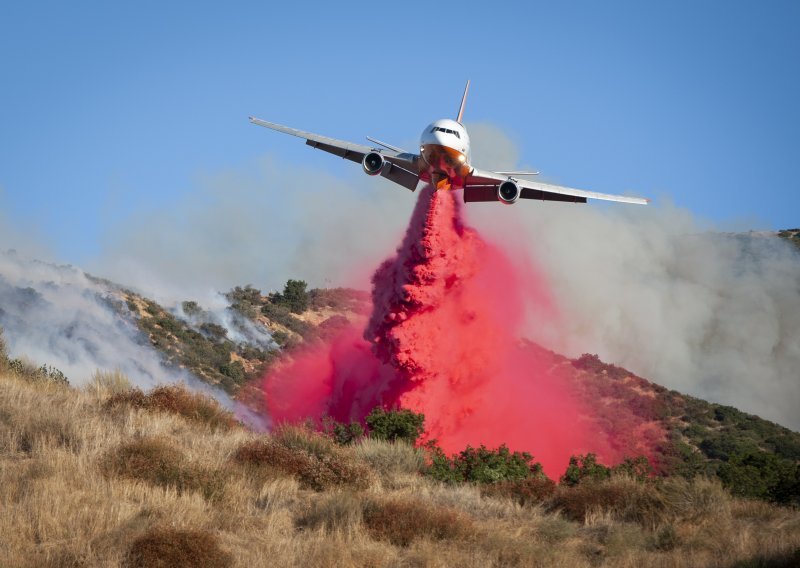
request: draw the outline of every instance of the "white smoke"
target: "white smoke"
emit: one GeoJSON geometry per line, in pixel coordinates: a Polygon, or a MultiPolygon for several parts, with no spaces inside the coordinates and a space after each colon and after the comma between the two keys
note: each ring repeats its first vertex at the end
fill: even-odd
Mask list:
{"type": "Polygon", "coordinates": [[[205,180],[187,196],[179,199],[166,211],[138,211],[112,230],[104,242],[105,249],[98,261],[89,265],[90,270],[139,289],[163,303],[171,303],[195,297],[209,298],[209,290],[221,291],[249,283],[268,291],[281,289],[288,278],[304,279],[314,286],[368,284],[372,269],[401,236],[415,200],[412,193],[383,179],[368,178],[354,170],[351,184],[308,168],[280,165],[271,159],[262,159],[246,172],[228,172],[205,180]]]}
{"type": "Polygon", "coordinates": [[[224,329],[226,337],[235,343],[255,346],[264,349],[272,349],[278,347],[268,330],[263,326],[253,322],[232,309],[229,300],[221,293],[215,293],[208,296],[204,302],[198,303],[198,309],[187,313],[184,308],[184,303],[180,302],[170,309],[171,313],[186,323],[195,330],[202,333],[204,324],[215,324],[224,329]]]}
{"type": "Polygon", "coordinates": [[[494,207],[490,204],[469,204],[468,219],[485,234],[539,264],[550,283],[561,318],[555,326],[543,328],[531,320],[528,334],[545,344],[572,357],[588,351],[669,388],[716,402],[731,405],[800,431],[800,254],[773,234],[723,234],[678,207],[660,203],[648,207],[598,204],[576,205],[522,201],[513,207],[494,207]]]}

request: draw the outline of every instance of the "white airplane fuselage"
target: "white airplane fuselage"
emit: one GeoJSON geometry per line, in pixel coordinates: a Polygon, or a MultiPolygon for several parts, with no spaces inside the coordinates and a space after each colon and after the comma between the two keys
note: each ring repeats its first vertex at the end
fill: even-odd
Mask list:
{"type": "Polygon", "coordinates": [[[458,189],[463,187],[465,178],[471,173],[470,158],[470,140],[465,127],[458,122],[450,119],[440,119],[427,126],[420,137],[420,153],[421,161],[419,169],[420,180],[433,183],[437,189],[458,189]]]}

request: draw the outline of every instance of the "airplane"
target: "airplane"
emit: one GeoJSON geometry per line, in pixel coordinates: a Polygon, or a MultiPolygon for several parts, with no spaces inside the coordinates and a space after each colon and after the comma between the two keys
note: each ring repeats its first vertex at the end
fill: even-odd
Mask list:
{"type": "Polygon", "coordinates": [[[415,192],[419,182],[431,183],[437,190],[463,190],[463,202],[499,202],[512,205],[521,198],[563,202],[586,203],[587,199],[593,199],[645,205],[650,199],[600,193],[524,179],[540,172],[480,170],[470,164],[470,140],[462,121],[470,82],[467,81],[456,119],[439,119],[427,126],[421,135],[419,155],[369,137],[366,139],[376,146],[368,146],[339,140],[265,121],[251,116],[249,120],[254,124],[305,139],[307,145],[361,164],[365,173],[372,176],[379,175],[415,192]]]}

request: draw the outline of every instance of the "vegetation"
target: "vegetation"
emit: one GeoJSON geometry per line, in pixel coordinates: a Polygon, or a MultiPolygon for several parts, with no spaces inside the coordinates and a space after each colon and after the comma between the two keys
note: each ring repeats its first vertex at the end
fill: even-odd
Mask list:
{"type": "MultiPolygon", "coordinates": [[[[137,321],[138,327],[149,336],[150,343],[162,352],[168,365],[187,369],[202,380],[221,387],[230,394],[237,392],[249,379],[262,374],[277,356],[277,352],[248,345],[238,345],[228,339],[225,329],[220,325],[208,322],[202,323],[196,331],[191,324],[176,317],[150,300],[140,299],[144,305],[143,313],[137,321]]],[[[260,297],[260,292],[249,287],[243,289],[238,287],[227,295],[237,311],[246,311],[253,307],[248,302],[256,297],[260,297]]],[[[185,314],[195,316],[202,312],[196,302],[188,301],[181,304],[185,314]]]]}
{"type": "Polygon", "coordinates": [[[169,568],[177,566],[211,568],[226,568],[232,564],[232,556],[221,549],[215,534],[207,530],[180,530],[169,527],[153,527],[134,540],[128,549],[123,561],[123,567],[128,568],[169,568]]]}
{"type": "Polygon", "coordinates": [[[778,232],[778,237],[785,239],[799,249],[800,249],[800,228],[793,228],[795,229],[782,230],[778,232]]]}
{"type": "Polygon", "coordinates": [[[285,306],[292,312],[298,314],[304,313],[309,308],[309,295],[306,289],[307,285],[306,281],[289,279],[286,283],[282,294],[276,293],[271,295],[270,299],[273,304],[285,306]]]}
{"type": "Polygon", "coordinates": [[[403,440],[413,445],[424,431],[424,415],[415,413],[407,409],[387,410],[376,406],[365,419],[371,437],[382,440],[393,441],[403,440]]]}
{"type": "MultiPolygon", "coordinates": [[[[664,476],[682,476],[690,479],[699,476],[710,476],[718,480],[735,495],[762,499],[785,504],[800,504],[800,434],[768,421],[728,406],[709,403],[653,384],[619,367],[605,364],[595,355],[585,354],[575,361],[561,360],[554,354],[545,354],[564,368],[567,363],[578,373],[573,379],[582,398],[594,407],[613,438],[635,449],[635,453],[652,455],[655,463],[654,473],[664,476]],[[594,403],[599,400],[605,401],[601,406],[594,403]],[[645,442],[635,440],[632,433],[645,442]]],[[[563,481],[570,484],[582,477],[608,477],[612,473],[588,456],[575,456],[591,460],[586,464],[576,462],[563,481]]],[[[651,474],[650,464],[638,463],[625,464],[629,475],[645,477],[651,474]]]]}
{"type": "Polygon", "coordinates": [[[47,383],[57,384],[65,386],[69,386],[69,380],[62,371],[50,365],[44,364],[39,366],[24,358],[18,358],[12,359],[8,356],[7,347],[4,336],[4,330],[0,326],[0,373],[8,373],[15,376],[29,381],[47,383]]]}
{"type": "MultiPolygon", "coordinates": [[[[800,511],[733,496],[719,482],[702,477],[641,480],[618,472],[605,479],[584,478],[574,485],[558,485],[540,475],[491,483],[444,484],[419,473],[423,452],[406,443],[367,438],[342,446],[325,434],[290,426],[267,435],[210,426],[184,413],[126,402],[113,405],[114,388],[70,389],[8,375],[0,376],[0,522],[2,566],[296,566],[385,566],[408,565],[517,566],[675,566],[794,565],[800,545],[800,511]]],[[[513,452],[467,451],[468,463],[502,463],[517,471],[513,452]]],[[[174,400],[150,392],[141,395],[148,400],[174,400]]],[[[576,457],[577,468],[588,465],[576,457]]]]}
{"type": "Polygon", "coordinates": [[[137,388],[111,391],[110,395],[104,404],[105,409],[118,410],[122,408],[134,408],[157,412],[164,412],[181,416],[189,420],[214,428],[230,429],[238,424],[232,413],[222,408],[218,402],[202,394],[190,391],[184,385],[169,385],[156,387],[147,394],[137,388]]]}
{"type": "Polygon", "coordinates": [[[482,445],[478,448],[473,448],[469,446],[459,453],[447,458],[444,452],[433,444],[429,444],[428,448],[431,453],[431,463],[426,473],[434,479],[448,483],[471,482],[486,484],[511,481],[521,481],[531,477],[544,477],[541,464],[533,462],[533,457],[526,452],[511,452],[504,444],[496,449],[489,449],[482,445]]]}

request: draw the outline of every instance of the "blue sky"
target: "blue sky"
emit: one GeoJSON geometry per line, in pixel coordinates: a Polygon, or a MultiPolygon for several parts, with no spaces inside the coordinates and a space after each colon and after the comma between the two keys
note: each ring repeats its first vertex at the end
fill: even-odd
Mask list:
{"type": "MultiPolygon", "coordinates": [[[[356,142],[369,135],[397,144],[414,145],[423,127],[433,119],[455,115],[464,80],[473,79],[465,120],[495,124],[518,145],[520,165],[535,167],[559,183],[606,192],[630,192],[670,202],[722,227],[779,229],[800,225],[800,185],[796,168],[800,154],[800,2],[544,2],[267,3],[141,2],[5,3],[0,13],[0,223],[12,223],[16,232],[41,238],[59,260],[81,264],[97,256],[109,234],[134,213],[167,210],[191,196],[200,180],[229,170],[248,171],[263,155],[349,180],[361,173],[350,164],[308,149],[301,142],[249,125],[248,114],[356,142]]],[[[276,190],[275,207],[289,202],[276,190]]]]}

